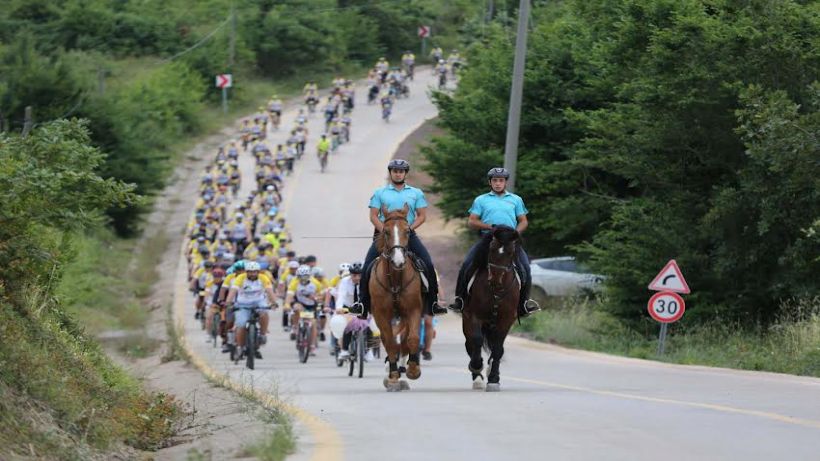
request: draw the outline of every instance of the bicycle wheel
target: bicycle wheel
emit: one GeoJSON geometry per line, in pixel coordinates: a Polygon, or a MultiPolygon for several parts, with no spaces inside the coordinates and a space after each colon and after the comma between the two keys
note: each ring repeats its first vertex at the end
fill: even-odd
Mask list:
{"type": "Polygon", "coordinates": [[[309,357],[309,348],[310,344],[309,331],[305,325],[301,325],[299,335],[299,358],[301,363],[306,363],[309,357]]]}
{"type": "Polygon", "coordinates": [[[348,376],[353,376],[356,360],[358,352],[357,350],[358,346],[358,332],[354,331],[352,340],[349,346],[349,350],[350,354],[349,359],[348,357],[349,365],[348,376]]]}
{"type": "Polygon", "coordinates": [[[364,359],[366,351],[366,334],[362,331],[360,331],[357,338],[358,343],[357,346],[358,360],[359,368],[358,377],[363,378],[364,359]]]}
{"type": "Polygon", "coordinates": [[[256,339],[257,329],[255,323],[250,323],[246,331],[246,366],[253,371],[254,367],[254,363],[256,347],[256,339]]]}
{"type": "Polygon", "coordinates": [[[216,347],[217,341],[218,336],[219,338],[219,328],[221,320],[220,312],[216,312],[212,317],[212,322],[210,334],[211,334],[213,345],[213,347],[216,347]]]}

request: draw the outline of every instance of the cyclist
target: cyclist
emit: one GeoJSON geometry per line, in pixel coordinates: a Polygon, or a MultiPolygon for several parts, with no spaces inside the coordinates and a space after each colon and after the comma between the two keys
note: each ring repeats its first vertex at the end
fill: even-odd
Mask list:
{"type": "MultiPolygon", "coordinates": [[[[349,275],[342,278],[337,287],[337,305],[339,309],[352,307],[358,300],[359,286],[364,268],[362,262],[357,262],[350,265],[349,271],[349,275]]],[[[355,316],[351,316],[345,329],[342,341],[342,345],[339,357],[341,360],[350,356],[349,347],[354,331],[361,329],[365,331],[367,340],[366,343],[369,344],[372,336],[368,321],[359,318],[355,316]]],[[[368,346],[364,361],[369,361],[373,359],[373,355],[371,350],[368,346]]]]}
{"type": "MultiPolygon", "coordinates": [[[[236,327],[236,344],[244,349],[245,339],[245,324],[251,320],[251,309],[255,308],[259,309],[260,335],[260,344],[265,344],[269,318],[267,311],[271,305],[275,305],[275,297],[271,280],[267,276],[260,274],[260,265],[256,262],[252,261],[245,264],[245,273],[238,276],[234,279],[228,296],[227,304],[231,309],[235,304],[238,309],[235,314],[234,322],[236,327]]],[[[261,352],[257,351],[242,351],[246,353],[254,353],[256,358],[262,359],[261,352]]]]}
{"type": "MultiPolygon", "coordinates": [[[[295,279],[291,281],[288,290],[285,305],[290,306],[294,313],[291,326],[292,328],[290,336],[292,340],[296,339],[295,331],[299,321],[299,317],[302,310],[314,313],[314,316],[319,305],[318,297],[322,288],[320,283],[311,276],[311,268],[306,265],[301,265],[297,270],[295,279]]],[[[315,348],[317,336],[317,322],[313,321],[312,326],[309,343],[311,344],[310,354],[315,356],[315,348]]]]}
{"type": "Polygon", "coordinates": [[[320,164],[324,162],[326,163],[328,154],[331,148],[331,141],[328,139],[326,134],[322,134],[320,140],[317,144],[317,156],[320,162],[320,164]]]}
{"type": "Polygon", "coordinates": [[[414,75],[415,55],[408,49],[402,56],[402,64],[405,71],[409,79],[413,80],[414,75]]]}

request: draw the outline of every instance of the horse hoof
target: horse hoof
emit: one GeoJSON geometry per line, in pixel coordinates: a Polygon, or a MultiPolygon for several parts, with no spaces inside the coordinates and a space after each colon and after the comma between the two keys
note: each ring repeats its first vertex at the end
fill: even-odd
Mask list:
{"type": "Polygon", "coordinates": [[[486,392],[499,392],[500,390],[500,383],[488,383],[486,386],[486,392]]]}
{"type": "Polygon", "coordinates": [[[419,365],[415,363],[410,363],[406,372],[406,375],[409,379],[414,380],[418,379],[421,375],[421,369],[419,365]]]}
{"type": "Polygon", "coordinates": [[[410,388],[409,383],[405,380],[399,380],[400,390],[404,391],[405,390],[409,390],[410,388]]]}
{"type": "Polygon", "coordinates": [[[481,377],[478,377],[472,381],[472,389],[475,390],[484,390],[485,386],[484,381],[481,377]]]}
{"type": "Polygon", "coordinates": [[[401,387],[400,382],[396,381],[387,381],[386,386],[387,393],[388,392],[398,392],[402,390],[401,387]]]}

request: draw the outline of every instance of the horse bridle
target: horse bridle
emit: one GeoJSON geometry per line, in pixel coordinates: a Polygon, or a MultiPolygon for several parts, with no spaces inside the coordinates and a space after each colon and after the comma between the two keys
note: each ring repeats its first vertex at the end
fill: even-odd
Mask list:
{"type": "MultiPolygon", "coordinates": [[[[487,264],[488,280],[487,280],[490,287],[490,292],[493,298],[490,324],[494,327],[497,321],[500,302],[506,295],[510,287],[503,286],[503,280],[504,274],[508,273],[514,270],[514,262],[515,258],[513,257],[508,265],[502,265],[493,263],[488,260],[487,264]],[[503,271],[498,282],[495,281],[495,277],[493,273],[493,268],[503,271]]],[[[514,251],[510,253],[514,255],[514,251]]],[[[513,247],[516,245],[513,242],[513,247]]]]}
{"type": "MultiPolygon", "coordinates": [[[[390,292],[393,303],[394,315],[398,315],[400,295],[404,289],[411,284],[416,277],[413,277],[407,285],[403,285],[400,281],[399,286],[393,286],[393,278],[394,270],[402,271],[405,268],[399,268],[395,266],[389,253],[396,249],[400,249],[405,256],[407,253],[407,247],[403,245],[392,245],[381,253],[380,257],[386,261],[388,265],[388,286],[386,286],[380,281],[378,276],[375,277],[377,283],[384,289],[390,292]]],[[[385,220],[385,228],[387,223],[390,220],[385,220]]]]}

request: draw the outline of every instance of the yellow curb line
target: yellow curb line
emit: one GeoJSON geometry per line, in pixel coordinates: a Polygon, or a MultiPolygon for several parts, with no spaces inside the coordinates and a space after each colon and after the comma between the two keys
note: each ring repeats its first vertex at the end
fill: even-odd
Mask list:
{"type": "MultiPolygon", "coordinates": [[[[645,396],[585,387],[531,379],[504,376],[504,379],[518,382],[593,394],[630,400],[634,400],[704,409],[727,413],[739,414],[763,418],[785,423],[807,427],[820,430],[820,421],[811,420],[793,417],[765,411],[745,409],[722,405],[645,396]]],[[[466,374],[465,370],[449,367],[443,367],[448,371],[466,374]]]]}
{"type": "Polygon", "coordinates": [[[270,409],[274,408],[288,413],[309,430],[314,444],[313,451],[310,459],[314,461],[341,461],[343,457],[343,443],[340,435],[329,423],[298,407],[284,402],[251,386],[231,379],[227,373],[220,373],[213,368],[200,356],[191,347],[185,335],[184,320],[186,302],[185,277],[183,269],[187,263],[185,256],[185,245],[183,241],[180,258],[177,269],[177,279],[175,284],[173,309],[176,329],[180,344],[190,359],[191,363],[206,376],[221,383],[229,389],[246,394],[251,394],[264,406],[270,409]]]}

